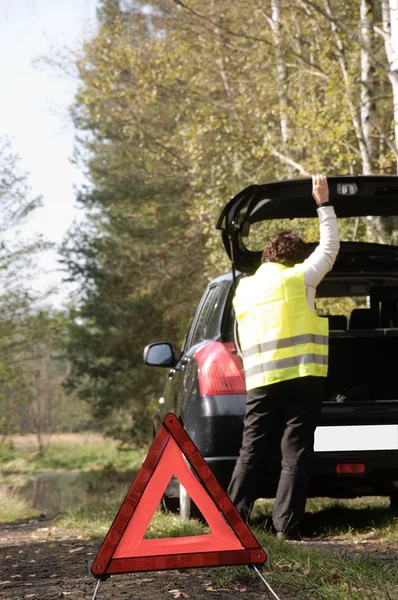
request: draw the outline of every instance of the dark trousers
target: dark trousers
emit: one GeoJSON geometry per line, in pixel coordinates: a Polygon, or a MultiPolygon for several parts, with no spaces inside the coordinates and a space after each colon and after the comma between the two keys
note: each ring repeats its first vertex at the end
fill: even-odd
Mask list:
{"type": "Polygon", "coordinates": [[[266,472],[270,456],[280,448],[282,457],[281,470],[273,512],[273,524],[276,530],[287,533],[296,534],[305,511],[305,506],[313,456],[314,431],[318,423],[323,396],[325,377],[301,377],[248,391],[242,445],[228,490],[229,496],[243,518],[247,519],[255,500],[260,497],[262,485],[261,480],[266,472]]]}

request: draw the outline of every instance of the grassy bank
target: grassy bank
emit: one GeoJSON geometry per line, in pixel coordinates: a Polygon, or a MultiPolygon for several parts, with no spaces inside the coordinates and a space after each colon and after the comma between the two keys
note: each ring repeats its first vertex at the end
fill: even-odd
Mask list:
{"type": "MultiPolygon", "coordinates": [[[[365,497],[355,499],[339,500],[328,498],[315,498],[307,501],[304,523],[305,533],[311,537],[321,538],[330,537],[334,540],[354,544],[364,544],[377,540],[398,545],[398,514],[389,510],[389,499],[385,497],[365,497]]],[[[256,503],[253,513],[253,517],[261,521],[263,515],[271,515],[273,503],[271,500],[261,500],[256,503]]]]}
{"type": "Polygon", "coordinates": [[[0,482],[0,522],[11,522],[16,520],[35,516],[37,513],[28,503],[18,496],[17,491],[8,485],[2,484],[0,482]]]}
{"type": "Polygon", "coordinates": [[[119,471],[132,469],[136,470],[141,464],[144,454],[144,450],[120,450],[117,441],[96,434],[84,433],[86,434],[58,434],[50,436],[44,436],[45,451],[43,456],[40,455],[37,440],[34,435],[14,436],[7,438],[6,442],[0,445],[0,470],[4,473],[30,473],[40,471],[63,470],[73,471],[78,470],[90,470],[101,469],[107,464],[112,465],[114,470],[119,471]]]}

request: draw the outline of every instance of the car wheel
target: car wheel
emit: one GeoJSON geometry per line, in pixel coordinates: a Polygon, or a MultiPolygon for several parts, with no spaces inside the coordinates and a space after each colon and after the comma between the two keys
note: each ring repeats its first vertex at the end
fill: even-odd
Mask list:
{"type": "Polygon", "coordinates": [[[179,511],[180,502],[179,495],[179,482],[174,478],[172,478],[169,483],[165,490],[160,504],[160,508],[161,512],[168,512],[177,514],[179,511]]]}
{"type": "Polygon", "coordinates": [[[164,494],[161,501],[160,506],[160,508],[161,512],[166,513],[168,512],[176,514],[179,512],[179,498],[174,496],[170,496],[166,494],[164,494]]]}
{"type": "Polygon", "coordinates": [[[197,519],[203,522],[205,521],[201,513],[194,502],[191,499],[187,493],[184,487],[180,484],[179,488],[180,488],[179,506],[180,510],[180,516],[183,521],[191,519],[197,519]]]}

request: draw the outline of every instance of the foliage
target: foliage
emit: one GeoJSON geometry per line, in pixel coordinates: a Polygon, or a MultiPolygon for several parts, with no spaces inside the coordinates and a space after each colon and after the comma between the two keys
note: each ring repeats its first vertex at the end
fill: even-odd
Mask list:
{"type": "Polygon", "coordinates": [[[48,310],[35,308],[30,315],[31,306],[27,305],[25,313],[20,315],[14,330],[10,330],[8,342],[16,341],[13,349],[0,364],[0,405],[2,409],[1,433],[4,440],[12,433],[19,433],[35,432],[40,454],[44,454],[49,440],[49,434],[65,429],[69,431],[90,425],[90,418],[79,401],[66,392],[63,386],[69,372],[69,365],[65,356],[65,336],[67,332],[65,318],[61,313],[53,313],[48,310]]]}
{"type": "Polygon", "coordinates": [[[28,183],[27,175],[21,172],[18,157],[13,154],[10,145],[5,139],[0,139],[0,230],[2,237],[0,248],[0,412],[0,438],[23,428],[22,422],[28,418],[28,406],[31,410],[34,402],[27,399],[33,387],[28,380],[33,373],[32,368],[38,369],[38,348],[46,337],[47,322],[51,319],[39,305],[43,299],[29,287],[31,279],[37,272],[35,261],[38,253],[50,246],[39,236],[28,241],[21,234],[20,228],[32,212],[41,205],[41,197],[32,197],[28,183]]]}
{"type": "MultiPolygon", "coordinates": [[[[153,373],[143,368],[142,349],[150,340],[163,337],[175,343],[182,337],[192,305],[203,285],[202,267],[204,246],[202,232],[190,222],[188,212],[191,194],[185,177],[174,176],[176,158],[167,151],[167,139],[174,127],[175,107],[164,110],[162,98],[149,97],[144,111],[138,96],[144,90],[126,86],[134,58],[129,50],[133,32],[124,27],[120,19],[110,23],[104,21],[97,40],[87,48],[87,57],[78,64],[84,85],[80,92],[75,117],[79,128],[90,131],[85,143],[90,152],[89,166],[93,188],[80,193],[79,202],[90,211],[87,224],[72,232],[64,244],[63,253],[71,276],[81,282],[81,301],[71,317],[69,353],[74,366],[69,383],[81,397],[90,402],[95,416],[107,432],[140,443],[149,434],[148,400],[161,390],[154,383],[153,373]],[[141,142],[139,130],[150,126],[151,119],[157,119],[156,136],[141,142]],[[162,121],[155,117],[162,112],[162,121]],[[136,123],[136,129],[129,124],[136,123]]],[[[139,22],[134,33],[145,41],[147,34],[139,22]]]]}

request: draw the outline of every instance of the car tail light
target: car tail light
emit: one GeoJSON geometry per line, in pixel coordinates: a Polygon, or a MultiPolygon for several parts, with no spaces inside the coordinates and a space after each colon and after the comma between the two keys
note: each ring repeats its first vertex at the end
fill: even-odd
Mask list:
{"type": "Polygon", "coordinates": [[[246,393],[246,388],[243,368],[239,357],[233,351],[235,347],[234,344],[223,344],[219,342],[209,342],[194,355],[198,365],[199,381],[199,386],[201,395],[241,393],[246,393]]]}
{"type": "Polygon", "coordinates": [[[356,463],[358,464],[338,464],[336,467],[336,472],[339,474],[360,474],[365,473],[366,469],[365,464],[360,464],[356,463]]]}

